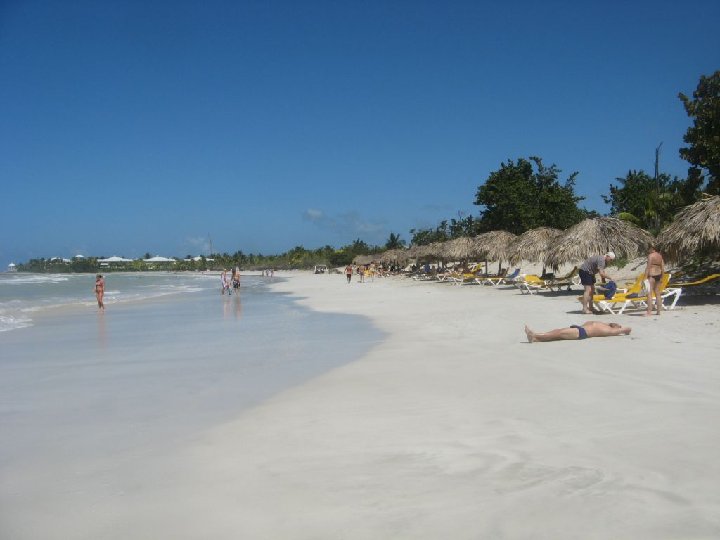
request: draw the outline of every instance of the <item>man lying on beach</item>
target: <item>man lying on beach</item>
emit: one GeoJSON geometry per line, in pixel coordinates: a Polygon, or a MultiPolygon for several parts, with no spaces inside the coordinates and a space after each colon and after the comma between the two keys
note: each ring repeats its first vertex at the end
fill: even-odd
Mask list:
{"type": "Polygon", "coordinates": [[[580,340],[592,337],[604,337],[624,335],[629,335],[632,329],[629,327],[624,327],[617,323],[607,323],[595,321],[587,321],[581,326],[575,325],[565,328],[556,329],[543,333],[535,333],[525,325],[525,330],[529,343],[563,340],[580,340]]]}

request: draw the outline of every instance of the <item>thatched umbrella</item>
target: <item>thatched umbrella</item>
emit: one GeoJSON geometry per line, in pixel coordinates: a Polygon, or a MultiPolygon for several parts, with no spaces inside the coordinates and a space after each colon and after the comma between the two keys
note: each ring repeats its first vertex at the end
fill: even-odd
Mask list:
{"type": "Polygon", "coordinates": [[[465,261],[478,256],[481,254],[477,243],[474,238],[466,237],[459,237],[443,243],[443,254],[446,259],[459,260],[465,261]]]}
{"type": "Polygon", "coordinates": [[[423,259],[427,260],[432,259],[443,259],[444,253],[443,242],[435,242],[425,245],[419,246],[416,256],[419,259],[423,259]]]}
{"type": "Polygon", "coordinates": [[[509,257],[510,264],[515,265],[522,260],[530,262],[543,262],[553,241],[563,233],[562,230],[549,227],[539,227],[539,228],[528,230],[517,237],[510,248],[509,257]]]}
{"type": "Polygon", "coordinates": [[[646,251],[653,241],[653,237],[646,231],[629,222],[609,217],[587,219],[569,228],[552,243],[545,260],[545,264],[555,269],[566,263],[575,263],[583,261],[591,255],[601,255],[611,250],[619,257],[633,258],[646,251]]]}
{"type": "Polygon", "coordinates": [[[410,258],[411,258],[409,254],[410,250],[402,248],[398,248],[396,249],[390,249],[381,254],[379,257],[380,262],[385,263],[402,263],[406,262],[410,258]]]}
{"type": "Polygon", "coordinates": [[[503,261],[509,260],[510,248],[513,242],[517,237],[512,233],[505,231],[491,231],[478,235],[475,239],[477,246],[478,252],[482,254],[486,261],[486,270],[488,260],[497,260],[499,263],[499,272],[503,261]]]}
{"type": "Polygon", "coordinates": [[[658,247],[668,260],[678,262],[694,255],[704,255],[717,256],[720,252],[720,196],[709,196],[703,200],[684,208],[677,213],[673,222],[664,229],[658,237],[658,247]]]}
{"type": "Polygon", "coordinates": [[[438,261],[442,261],[443,257],[442,242],[435,242],[430,244],[416,246],[412,246],[407,252],[409,258],[414,258],[418,263],[423,262],[427,262],[435,260],[438,261]]]}
{"type": "Polygon", "coordinates": [[[367,265],[371,263],[375,260],[377,260],[377,256],[375,255],[356,255],[353,260],[353,263],[357,265],[367,265]]]}
{"type": "Polygon", "coordinates": [[[389,249],[379,255],[379,261],[383,263],[388,263],[392,262],[397,261],[401,258],[401,249],[389,249]]]}

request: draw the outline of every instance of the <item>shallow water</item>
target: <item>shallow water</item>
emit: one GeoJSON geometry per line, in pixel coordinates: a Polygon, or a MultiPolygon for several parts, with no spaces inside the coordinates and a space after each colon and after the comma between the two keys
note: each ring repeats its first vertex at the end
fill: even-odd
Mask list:
{"type": "MultiPolygon", "coordinates": [[[[21,273],[0,273],[0,332],[32,326],[37,315],[53,309],[67,307],[92,306],[97,305],[94,294],[95,274],[43,274],[21,273]]],[[[154,272],[150,273],[112,273],[105,276],[106,282],[105,302],[109,305],[131,302],[187,293],[201,292],[218,287],[219,279],[217,275],[197,273],[173,273],[154,272]]],[[[249,276],[245,285],[253,290],[264,282],[258,277],[249,276]]]]}
{"type": "MultiPolygon", "coordinates": [[[[30,326],[0,333],[0,430],[4,435],[0,451],[0,538],[4,523],[16,523],[12,537],[24,538],[21,515],[31,515],[40,497],[46,505],[70,492],[82,493],[83,503],[110,496],[123,477],[147,467],[145,457],[162,455],[184,445],[207,429],[237,417],[244,410],[281,391],[362,356],[384,336],[365,319],[357,316],[315,313],[300,306],[287,296],[269,291],[262,277],[244,277],[241,295],[220,296],[216,280],[197,280],[197,287],[184,278],[109,275],[108,291],[118,290],[117,298],[136,296],[127,302],[112,300],[103,314],[89,302],[67,302],[61,307],[35,309],[30,326]],[[163,295],[138,292],[152,285],[175,292],[163,295]]],[[[89,285],[73,275],[68,283],[83,293],[89,285]]]]}

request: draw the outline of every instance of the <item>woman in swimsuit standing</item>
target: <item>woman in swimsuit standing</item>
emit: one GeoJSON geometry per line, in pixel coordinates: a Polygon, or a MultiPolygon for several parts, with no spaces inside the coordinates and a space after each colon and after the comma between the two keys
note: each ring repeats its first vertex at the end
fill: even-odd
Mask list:
{"type": "Polygon", "coordinates": [[[661,292],[662,278],[665,271],[663,258],[655,246],[650,246],[648,253],[647,264],[645,276],[649,283],[649,286],[646,316],[652,315],[652,296],[655,295],[655,302],[658,316],[662,309],[661,292]]]}
{"type": "Polygon", "coordinates": [[[103,299],[104,295],[104,287],[105,285],[103,276],[100,274],[96,274],[95,291],[96,297],[98,304],[98,308],[105,310],[104,309],[104,303],[103,299]]]}

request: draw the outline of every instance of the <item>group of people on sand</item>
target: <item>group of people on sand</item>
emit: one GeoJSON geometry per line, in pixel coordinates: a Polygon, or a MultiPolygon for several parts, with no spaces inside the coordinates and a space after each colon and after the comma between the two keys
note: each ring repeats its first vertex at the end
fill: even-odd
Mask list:
{"type": "Polygon", "coordinates": [[[239,267],[235,266],[237,267],[233,268],[231,276],[228,275],[228,271],[224,269],[221,274],[221,294],[223,295],[227,292],[228,295],[231,295],[233,290],[238,291],[240,287],[240,272],[239,267]]]}
{"type": "MultiPolygon", "coordinates": [[[[607,323],[596,321],[588,321],[581,325],[572,325],[566,328],[561,328],[541,333],[534,332],[526,324],[525,332],[530,343],[563,340],[572,340],[585,339],[591,337],[604,337],[624,335],[629,335],[632,329],[617,323],[607,323]]],[[[610,251],[604,255],[592,256],[587,259],[579,269],[579,275],[584,291],[581,301],[583,314],[598,313],[593,308],[593,299],[596,281],[595,274],[599,274],[603,283],[612,281],[606,270],[607,265],[616,258],[614,252],[610,251]]],[[[663,310],[661,296],[662,280],[665,269],[664,259],[656,246],[649,246],[645,274],[645,279],[648,283],[647,290],[647,305],[646,316],[652,315],[653,297],[657,315],[663,310]]]]}
{"type": "Polygon", "coordinates": [[[345,268],[345,273],[348,285],[350,282],[351,284],[353,273],[356,273],[360,283],[364,283],[366,277],[373,281],[375,276],[378,272],[378,269],[374,262],[368,265],[361,265],[353,266],[352,264],[348,264],[345,268]]]}

